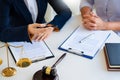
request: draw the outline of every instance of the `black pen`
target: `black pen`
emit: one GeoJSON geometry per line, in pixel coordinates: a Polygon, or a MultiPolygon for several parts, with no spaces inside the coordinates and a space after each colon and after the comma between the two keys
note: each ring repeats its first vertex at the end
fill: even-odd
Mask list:
{"type": "Polygon", "coordinates": [[[52,27],[56,27],[54,25],[50,26],[47,26],[47,25],[43,27],[34,27],[37,28],[43,28],[52,27]]]}
{"type": "Polygon", "coordinates": [[[66,53],[65,53],[54,63],[56,64],[53,64],[52,68],[56,67],[57,64],[61,62],[66,55],[66,53]]]}

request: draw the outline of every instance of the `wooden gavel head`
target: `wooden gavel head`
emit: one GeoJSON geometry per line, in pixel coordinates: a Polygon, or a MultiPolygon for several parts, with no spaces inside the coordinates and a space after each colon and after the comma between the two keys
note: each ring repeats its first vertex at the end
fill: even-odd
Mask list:
{"type": "Polygon", "coordinates": [[[66,56],[66,53],[64,53],[55,63],[52,67],[47,66],[43,66],[43,68],[35,73],[33,76],[33,80],[59,80],[59,76],[58,76],[56,68],[55,68],[58,63],[66,56]]]}

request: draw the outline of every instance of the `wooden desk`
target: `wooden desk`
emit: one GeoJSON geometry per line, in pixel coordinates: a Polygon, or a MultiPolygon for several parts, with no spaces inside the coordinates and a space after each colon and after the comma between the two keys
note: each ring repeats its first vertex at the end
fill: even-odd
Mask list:
{"type": "MultiPolygon", "coordinates": [[[[92,60],[78,56],[73,54],[69,54],[69,52],[67,55],[61,63],[56,66],[59,77],[59,80],[116,80],[120,79],[120,72],[113,72],[107,71],[106,66],[103,50],[101,50],[92,60]]],[[[16,68],[17,72],[17,74],[11,77],[3,77],[0,73],[0,80],[32,80],[33,75],[36,71],[40,70],[43,66],[49,66],[53,65],[56,60],[65,52],[58,50],[58,46],[65,40],[80,23],[80,17],[78,16],[73,16],[66,24],[63,29],[59,32],[53,32],[53,33],[46,41],[48,45],[54,54],[55,56],[55,58],[48,59],[43,61],[41,61],[34,63],[30,66],[26,68],[20,68],[16,66],[12,57],[10,53],[9,55],[10,59],[10,66],[16,68]]],[[[0,49],[0,58],[4,59],[3,60],[3,64],[1,65],[0,66],[0,72],[5,68],[7,67],[6,58],[6,53],[5,48],[1,48],[3,49],[0,49]]],[[[111,35],[107,41],[108,42],[120,42],[120,38],[113,32],[111,32],[111,35]]],[[[0,43],[1,46],[4,43],[0,43]]]]}

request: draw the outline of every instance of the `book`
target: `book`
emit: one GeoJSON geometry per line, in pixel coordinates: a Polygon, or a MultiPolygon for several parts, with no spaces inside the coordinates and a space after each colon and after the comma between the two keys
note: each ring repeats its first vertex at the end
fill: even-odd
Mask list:
{"type": "Polygon", "coordinates": [[[10,45],[9,48],[10,51],[16,63],[17,61],[18,63],[19,59],[23,58],[27,58],[31,60],[33,62],[35,62],[43,60],[54,57],[54,55],[47,45],[44,41],[36,42],[32,41],[32,43],[24,42],[9,42],[8,44],[10,45]],[[23,47],[18,47],[17,49],[17,46],[21,46],[23,47]]]}
{"type": "Polygon", "coordinates": [[[93,59],[94,57],[100,50],[103,46],[105,42],[108,38],[110,34],[110,31],[105,31],[95,30],[97,31],[93,30],[93,31],[85,29],[83,26],[79,26],[78,28],[74,30],[71,34],[58,48],[58,49],[69,52],[70,53],[76,54],[90,59],[93,59]]]}
{"type": "Polygon", "coordinates": [[[105,43],[104,51],[105,55],[106,64],[107,68],[107,70],[112,71],[120,71],[120,43],[105,43]]]}

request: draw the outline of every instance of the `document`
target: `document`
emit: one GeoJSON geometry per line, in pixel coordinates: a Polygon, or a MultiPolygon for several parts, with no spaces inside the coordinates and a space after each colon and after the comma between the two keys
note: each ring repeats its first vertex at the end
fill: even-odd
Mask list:
{"type": "Polygon", "coordinates": [[[20,58],[27,58],[31,60],[33,62],[35,62],[49,58],[55,57],[54,56],[53,54],[47,45],[44,41],[36,42],[33,41],[32,44],[27,42],[12,42],[8,43],[9,45],[10,52],[11,52],[13,57],[16,63],[20,58]],[[23,48],[21,47],[18,46],[23,46],[23,48]],[[17,47],[19,48],[14,48],[17,47]]]}
{"type": "Polygon", "coordinates": [[[79,26],[66,40],[61,44],[63,45],[60,45],[59,49],[61,50],[65,50],[65,51],[79,55],[92,59],[99,50],[103,45],[109,36],[110,35],[110,31],[97,31],[99,30],[94,31],[88,30],[83,27],[84,26],[79,26]]]}

